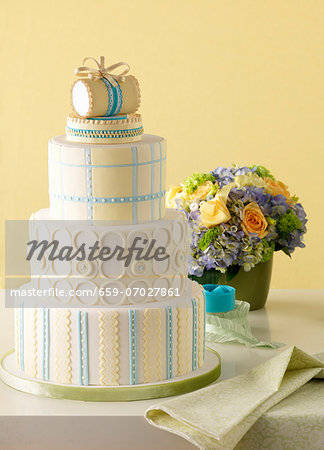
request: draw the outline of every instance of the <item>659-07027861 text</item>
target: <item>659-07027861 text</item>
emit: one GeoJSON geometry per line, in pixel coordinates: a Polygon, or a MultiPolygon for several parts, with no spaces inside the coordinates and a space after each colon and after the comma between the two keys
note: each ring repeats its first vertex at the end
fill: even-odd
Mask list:
{"type": "Polygon", "coordinates": [[[121,295],[121,296],[134,297],[180,297],[179,288],[161,288],[147,287],[149,288],[127,287],[126,289],[122,290],[116,287],[111,288],[109,287],[100,287],[96,286],[92,289],[72,289],[66,290],[53,287],[46,289],[38,289],[34,288],[24,289],[10,289],[10,295],[20,297],[30,297],[34,296],[39,297],[62,297],[66,296],[70,297],[76,295],[76,296],[91,297],[99,295],[100,296],[115,297],[121,295]]]}

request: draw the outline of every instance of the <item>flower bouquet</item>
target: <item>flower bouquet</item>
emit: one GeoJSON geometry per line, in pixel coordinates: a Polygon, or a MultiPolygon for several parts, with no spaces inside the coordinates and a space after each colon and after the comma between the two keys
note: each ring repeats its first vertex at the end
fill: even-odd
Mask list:
{"type": "Polygon", "coordinates": [[[196,173],[186,178],[181,186],[172,186],[167,194],[167,206],[172,207],[184,212],[187,218],[191,233],[191,251],[189,261],[189,275],[203,284],[209,281],[211,273],[213,282],[217,284],[222,274],[228,284],[241,271],[248,272],[256,266],[271,260],[274,251],[282,251],[290,256],[297,247],[304,247],[303,236],[306,231],[306,214],[297,197],[290,195],[286,185],[279,181],[263,166],[240,167],[235,166],[227,168],[219,167],[209,173],[196,173]]]}

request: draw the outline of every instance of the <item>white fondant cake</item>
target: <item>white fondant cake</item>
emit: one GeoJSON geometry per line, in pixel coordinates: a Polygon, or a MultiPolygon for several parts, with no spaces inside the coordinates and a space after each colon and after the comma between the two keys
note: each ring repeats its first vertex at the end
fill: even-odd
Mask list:
{"type": "Polygon", "coordinates": [[[15,312],[16,359],[18,367],[32,378],[75,386],[111,386],[155,383],[191,373],[203,365],[205,341],[205,298],[203,289],[187,278],[188,237],[186,220],[178,211],[165,209],[166,141],[162,137],[138,133],[126,135],[133,123],[142,128],[140,115],[134,114],[140,102],[138,82],[134,77],[108,73],[115,68],[128,65],[122,62],[104,69],[102,57],[97,70],[82,66],[75,71],[87,80],[75,82],[72,92],[73,109],[81,116],[98,115],[86,119],[69,115],[66,135],[53,138],[49,143],[49,186],[50,208],[33,213],[30,222],[30,240],[37,242],[58,243],[68,252],[73,252],[84,245],[92,246],[96,243],[105,249],[107,258],[51,259],[45,253],[38,262],[35,258],[30,260],[32,279],[25,289],[37,289],[44,293],[40,305],[34,297],[19,304],[15,312]],[[110,250],[130,251],[135,238],[141,239],[145,248],[151,245],[151,250],[163,249],[165,258],[132,259],[129,264],[110,250]],[[124,114],[130,114],[123,120],[116,114],[124,114]]]}

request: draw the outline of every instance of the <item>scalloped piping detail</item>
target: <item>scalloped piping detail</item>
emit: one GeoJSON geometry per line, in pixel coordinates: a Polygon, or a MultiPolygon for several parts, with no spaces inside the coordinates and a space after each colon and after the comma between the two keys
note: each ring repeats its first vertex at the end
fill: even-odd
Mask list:
{"type": "Polygon", "coordinates": [[[143,345],[144,349],[143,353],[144,375],[144,381],[145,383],[150,381],[150,376],[149,355],[149,339],[148,335],[149,321],[149,310],[145,308],[144,312],[143,327],[143,338],[144,342],[143,345]]]}
{"type": "Polygon", "coordinates": [[[68,119],[67,120],[77,124],[87,124],[102,125],[107,124],[105,125],[128,124],[141,122],[142,118],[141,119],[141,114],[129,114],[127,115],[127,119],[106,120],[100,120],[100,118],[85,118],[80,116],[76,116],[68,115],[68,119]]]}
{"type": "Polygon", "coordinates": [[[179,308],[176,308],[177,312],[177,376],[179,376],[183,374],[181,352],[181,335],[182,325],[181,308],[177,307],[179,308]]]}
{"type": "Polygon", "coordinates": [[[156,324],[157,328],[156,335],[157,339],[156,352],[155,351],[157,362],[156,360],[157,374],[157,380],[160,381],[162,380],[162,376],[161,357],[162,352],[161,333],[161,328],[162,324],[161,319],[161,311],[159,308],[157,311],[157,320],[156,324]]]}
{"type": "Polygon", "coordinates": [[[144,382],[161,381],[162,379],[161,354],[162,354],[161,331],[162,322],[161,321],[161,309],[145,309],[144,314],[144,382]]]}
{"type": "Polygon", "coordinates": [[[93,99],[91,91],[89,86],[87,82],[87,80],[82,80],[78,79],[74,81],[70,89],[70,102],[72,109],[77,116],[81,118],[87,116],[82,116],[78,114],[74,107],[73,102],[73,97],[72,93],[74,85],[78,82],[81,81],[86,87],[89,97],[89,110],[87,114],[87,115],[90,114],[90,116],[93,109],[93,99]]]}
{"type": "Polygon", "coordinates": [[[189,348],[189,344],[188,340],[186,336],[186,330],[188,330],[190,326],[189,319],[189,308],[178,307],[177,310],[177,345],[177,358],[178,366],[177,375],[180,376],[185,374],[191,371],[190,365],[189,348]]]}
{"type": "Polygon", "coordinates": [[[84,138],[95,138],[99,139],[102,138],[110,138],[114,139],[134,137],[138,136],[144,133],[143,126],[137,129],[125,130],[85,130],[71,129],[67,126],[65,130],[67,136],[77,137],[84,138]]]}
{"type": "MultiPolygon", "coordinates": [[[[185,369],[186,373],[189,373],[191,370],[190,360],[190,356],[189,339],[185,339],[185,347],[186,351],[185,352],[186,356],[185,369]]],[[[189,312],[189,308],[186,308],[185,314],[186,330],[189,330],[190,328],[189,312]]]]}
{"type": "Polygon", "coordinates": [[[113,348],[112,350],[113,354],[112,375],[112,384],[116,386],[119,385],[119,357],[120,351],[119,353],[118,331],[119,322],[118,318],[119,314],[117,310],[112,313],[112,336],[113,348]]]}
{"type": "Polygon", "coordinates": [[[99,332],[100,340],[99,339],[100,347],[100,364],[99,362],[100,370],[100,381],[101,385],[107,385],[106,378],[105,373],[106,375],[106,365],[107,361],[105,357],[105,355],[107,352],[107,347],[105,343],[105,327],[106,323],[105,318],[105,314],[102,310],[99,313],[99,326],[100,334],[99,332]]]}
{"type": "Polygon", "coordinates": [[[141,104],[141,92],[139,83],[137,79],[134,75],[129,75],[129,77],[132,77],[135,83],[137,90],[138,94],[138,98],[136,108],[134,112],[134,113],[137,112],[141,104]]]}
{"type": "Polygon", "coordinates": [[[67,341],[66,346],[66,350],[67,370],[67,382],[71,384],[72,380],[72,376],[71,355],[71,311],[67,309],[66,316],[66,326],[65,324],[66,332],[66,337],[67,341]]]}

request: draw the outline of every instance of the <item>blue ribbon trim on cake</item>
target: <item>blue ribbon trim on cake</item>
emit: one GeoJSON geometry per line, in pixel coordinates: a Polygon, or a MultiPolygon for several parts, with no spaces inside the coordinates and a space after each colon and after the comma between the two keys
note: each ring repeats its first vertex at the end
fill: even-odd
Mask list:
{"type": "Polygon", "coordinates": [[[104,78],[101,78],[107,89],[109,101],[108,108],[104,116],[106,117],[109,116],[117,115],[120,111],[122,107],[123,101],[122,91],[119,84],[117,80],[115,80],[116,82],[116,87],[115,87],[110,83],[108,79],[104,78]]]}
{"type": "Polygon", "coordinates": [[[49,194],[51,198],[67,201],[86,203],[88,202],[97,203],[129,203],[147,201],[154,199],[160,199],[165,196],[166,192],[165,190],[160,192],[151,194],[136,196],[137,197],[130,196],[132,197],[95,197],[77,196],[73,196],[56,193],[51,193],[49,194]]]}
{"type": "MultiPolygon", "coordinates": [[[[156,160],[154,160],[155,154],[154,145],[152,144],[150,144],[151,154],[151,165],[152,163],[151,170],[151,193],[154,193],[155,177],[155,168],[153,165],[154,162],[161,162],[160,159],[156,160]]],[[[154,208],[154,202],[152,198],[151,205],[151,219],[153,220],[155,219],[154,208]]]]}
{"type": "Polygon", "coordinates": [[[87,117],[87,120],[94,120],[98,121],[98,120],[102,121],[123,120],[127,120],[128,116],[126,113],[125,115],[121,115],[117,117],[118,116],[111,116],[93,117],[87,117]]]}
{"type": "Polygon", "coordinates": [[[137,310],[128,309],[129,317],[129,352],[130,360],[129,365],[130,363],[130,384],[133,385],[138,383],[138,372],[137,361],[138,357],[137,350],[138,341],[137,324],[137,310]]]}
{"type": "MultiPolygon", "coordinates": [[[[132,198],[136,198],[137,196],[138,176],[138,165],[137,167],[138,159],[138,151],[136,146],[132,147],[131,148],[132,152],[133,172],[132,194],[132,198]]],[[[134,224],[137,223],[137,202],[135,201],[136,202],[132,202],[132,220],[134,224]]]]}
{"type": "Polygon", "coordinates": [[[89,382],[88,354],[88,312],[78,311],[78,317],[77,321],[78,331],[78,336],[79,370],[79,384],[82,385],[88,386],[89,382]]]}
{"type": "Polygon", "coordinates": [[[91,148],[86,148],[85,151],[85,159],[87,167],[86,169],[87,175],[86,181],[87,193],[88,203],[87,207],[88,213],[88,220],[93,220],[93,202],[91,202],[91,198],[93,197],[92,178],[91,156],[91,148]]]}
{"type": "Polygon", "coordinates": [[[193,371],[197,369],[198,367],[198,313],[197,300],[194,298],[192,298],[193,316],[192,340],[192,369],[193,371]]]}
{"type": "Polygon", "coordinates": [[[173,377],[173,316],[172,307],[167,305],[166,310],[166,337],[167,341],[166,354],[167,379],[169,379],[173,377]]]}

